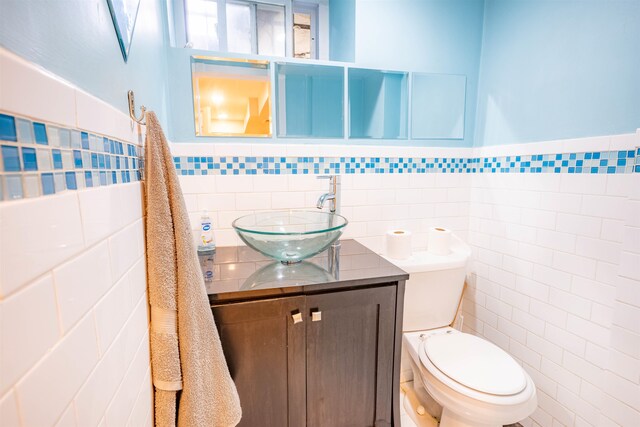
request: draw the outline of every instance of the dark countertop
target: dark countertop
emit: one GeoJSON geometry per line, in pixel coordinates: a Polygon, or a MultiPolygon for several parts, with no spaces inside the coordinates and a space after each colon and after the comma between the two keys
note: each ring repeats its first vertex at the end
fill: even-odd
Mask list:
{"type": "MultiPolygon", "coordinates": [[[[284,265],[261,254],[247,246],[227,247],[219,247],[213,255],[213,279],[205,283],[210,302],[217,303],[324,292],[341,288],[345,289],[407,280],[409,275],[405,272],[369,249],[354,240],[342,240],[339,252],[339,268],[329,268],[328,250],[298,264],[284,265]]],[[[207,255],[199,255],[202,262],[207,255]]]]}

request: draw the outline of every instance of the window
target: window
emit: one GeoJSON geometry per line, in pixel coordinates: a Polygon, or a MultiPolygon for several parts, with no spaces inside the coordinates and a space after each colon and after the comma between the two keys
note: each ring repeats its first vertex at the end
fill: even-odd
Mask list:
{"type": "Polygon", "coordinates": [[[294,6],[293,17],[293,29],[294,51],[294,57],[299,58],[310,58],[317,59],[317,16],[318,8],[310,5],[303,6],[294,6]]]}
{"type": "MultiPolygon", "coordinates": [[[[205,50],[274,56],[294,56],[300,58],[318,58],[318,19],[319,9],[318,4],[304,3],[288,0],[184,0],[184,23],[187,47],[205,50]]],[[[176,24],[176,29],[182,26],[176,24]]]]}
{"type": "Polygon", "coordinates": [[[271,95],[269,61],[205,57],[198,56],[191,59],[195,124],[196,136],[247,136],[258,137],[271,135],[271,95]]]}
{"type": "Polygon", "coordinates": [[[218,18],[216,1],[206,0],[190,0],[186,2],[186,26],[188,30],[187,40],[195,48],[209,50],[220,50],[218,34],[218,18]]]}
{"type": "Polygon", "coordinates": [[[186,18],[187,40],[190,47],[198,49],[234,52],[239,53],[279,56],[285,56],[285,7],[281,5],[264,4],[250,1],[240,0],[186,0],[186,18]]]}

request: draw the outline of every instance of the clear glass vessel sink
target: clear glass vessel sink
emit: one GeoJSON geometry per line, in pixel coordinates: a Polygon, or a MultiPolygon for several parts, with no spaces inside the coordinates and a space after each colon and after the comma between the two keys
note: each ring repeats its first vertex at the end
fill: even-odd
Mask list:
{"type": "Polygon", "coordinates": [[[235,220],[232,225],[243,242],[264,255],[288,264],[296,263],[313,256],[326,249],[339,238],[348,222],[343,216],[321,211],[275,211],[273,212],[261,212],[241,217],[235,220]]]}

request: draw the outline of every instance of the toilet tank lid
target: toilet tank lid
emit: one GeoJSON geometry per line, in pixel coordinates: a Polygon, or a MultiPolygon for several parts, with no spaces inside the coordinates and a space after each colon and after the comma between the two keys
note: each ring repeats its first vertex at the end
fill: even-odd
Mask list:
{"type": "Polygon", "coordinates": [[[452,269],[463,267],[466,265],[471,253],[470,247],[456,236],[453,236],[451,248],[451,253],[447,255],[437,255],[424,251],[419,251],[413,252],[410,258],[402,260],[394,259],[383,255],[385,258],[408,273],[416,273],[452,269]]]}

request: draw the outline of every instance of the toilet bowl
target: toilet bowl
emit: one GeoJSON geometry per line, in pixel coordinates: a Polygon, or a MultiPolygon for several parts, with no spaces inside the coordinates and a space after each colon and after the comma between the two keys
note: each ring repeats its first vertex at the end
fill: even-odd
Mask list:
{"type": "Polygon", "coordinates": [[[410,274],[405,289],[403,320],[402,377],[404,381],[412,380],[415,392],[429,413],[440,420],[440,427],[495,427],[518,422],[530,415],[537,407],[536,387],[529,376],[511,356],[499,347],[477,336],[462,332],[449,327],[455,320],[464,287],[466,264],[470,255],[470,247],[454,235],[449,255],[435,255],[426,251],[414,253],[408,260],[389,260],[410,274]]]}
{"type": "Polygon", "coordinates": [[[512,357],[495,345],[476,336],[460,332],[449,327],[425,331],[410,332],[403,335],[403,350],[409,353],[413,377],[414,387],[422,387],[442,408],[440,419],[440,427],[456,427],[471,426],[478,427],[501,426],[521,421],[532,413],[537,405],[535,385],[529,376],[512,357]]]}

